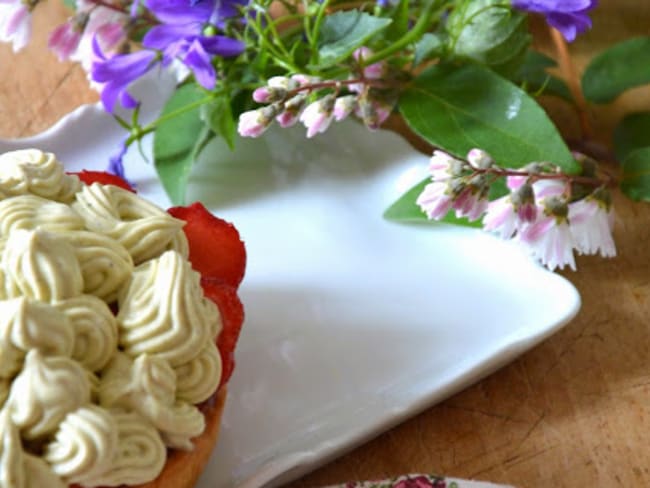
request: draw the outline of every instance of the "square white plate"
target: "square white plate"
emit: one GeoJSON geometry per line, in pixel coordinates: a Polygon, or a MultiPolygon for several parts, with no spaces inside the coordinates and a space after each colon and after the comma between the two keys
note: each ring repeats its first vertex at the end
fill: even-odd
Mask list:
{"type": "MultiPolygon", "coordinates": [[[[249,262],[241,293],[246,309],[246,320],[237,352],[237,368],[231,381],[219,444],[197,487],[218,488],[275,486],[301,475],[489,374],[556,331],[578,312],[580,297],[570,282],[537,266],[518,248],[476,230],[441,225],[436,227],[400,225],[382,220],[383,209],[423,176],[428,160],[391,132],[370,133],[354,123],[343,123],[307,143],[303,129],[275,130],[239,148],[236,161],[219,143],[210,146],[193,172],[189,200],[200,199],[215,213],[236,223],[247,245],[249,262]]],[[[98,106],[81,107],[44,133],[29,139],[0,142],[0,152],[28,146],[54,151],[70,170],[103,168],[125,134],[98,106]]],[[[128,176],[138,184],[139,192],[163,206],[169,205],[152,168],[131,149],[126,161],[128,176]]],[[[158,109],[172,85],[159,83],[143,87],[151,111],[158,109]]]]}

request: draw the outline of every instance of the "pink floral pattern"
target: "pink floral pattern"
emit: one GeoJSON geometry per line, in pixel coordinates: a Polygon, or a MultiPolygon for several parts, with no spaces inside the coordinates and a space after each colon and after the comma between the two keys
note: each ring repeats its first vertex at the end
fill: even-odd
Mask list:
{"type": "Polygon", "coordinates": [[[433,475],[412,474],[414,475],[405,475],[384,480],[357,482],[352,482],[330,487],[328,488],[512,488],[505,485],[498,485],[486,482],[444,477],[433,475]]]}

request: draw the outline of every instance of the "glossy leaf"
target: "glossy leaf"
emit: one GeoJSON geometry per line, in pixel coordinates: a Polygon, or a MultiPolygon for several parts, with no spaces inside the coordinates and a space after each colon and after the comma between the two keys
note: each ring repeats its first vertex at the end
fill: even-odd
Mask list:
{"type": "Polygon", "coordinates": [[[650,146],[632,152],[624,161],[623,164],[623,172],[621,182],[621,188],[624,193],[634,200],[641,200],[650,201],[650,146]]]}
{"type": "Polygon", "coordinates": [[[392,41],[395,41],[399,39],[408,32],[409,26],[409,0],[400,0],[396,6],[392,16],[393,22],[386,31],[386,38],[392,41]]]}
{"type": "Polygon", "coordinates": [[[550,74],[545,70],[557,66],[554,60],[536,51],[529,50],[524,61],[514,79],[515,82],[525,87],[529,93],[536,95],[538,94],[555,95],[568,101],[572,101],[572,97],[567,85],[564,81],[550,74]]]}
{"type": "Polygon", "coordinates": [[[607,103],[612,101],[628,89],[650,83],[650,37],[639,37],[617,44],[596,56],[588,66],[583,75],[582,84],[584,95],[588,100],[598,103],[607,103]]]}
{"type": "Polygon", "coordinates": [[[405,91],[399,101],[399,109],[410,128],[427,141],[463,159],[470,149],[477,147],[489,152],[498,164],[508,167],[520,167],[532,161],[550,161],[569,172],[578,172],[579,168],[566,145],[543,109],[521,89],[486,68],[474,65],[459,67],[439,65],[426,70],[415,81],[411,88],[405,91]]]}
{"type": "Polygon", "coordinates": [[[443,45],[442,39],[439,35],[431,33],[425,33],[420,40],[416,43],[415,48],[413,64],[414,67],[419,65],[425,60],[437,55],[442,51],[443,45]]]}
{"type": "MultiPolygon", "coordinates": [[[[187,184],[194,161],[197,146],[203,143],[201,136],[204,126],[199,115],[199,108],[197,107],[158,124],[154,136],[154,142],[153,146],[155,166],[167,194],[174,205],[180,205],[184,203],[187,184]]],[[[198,101],[206,96],[194,85],[186,85],[179,88],[166,103],[161,116],[172,113],[198,101]]]]}
{"type": "Polygon", "coordinates": [[[650,146],[650,112],[640,112],[626,116],[623,120],[617,127],[614,134],[614,148],[617,159],[621,162],[627,159],[633,152],[650,146]]]}
{"type": "Polygon", "coordinates": [[[341,11],[326,16],[321,27],[321,32],[319,40],[320,67],[324,68],[335,64],[348,58],[355,50],[363,45],[373,36],[387,27],[392,23],[391,19],[377,17],[355,10],[341,11]]]}
{"type": "MultiPolygon", "coordinates": [[[[384,218],[395,221],[408,222],[423,222],[436,224],[438,221],[429,220],[425,214],[416,203],[417,198],[421,194],[425,187],[431,181],[430,177],[417,184],[403,195],[384,212],[384,218]]],[[[457,218],[452,210],[440,222],[444,222],[473,227],[481,227],[480,221],[475,221],[471,222],[465,218],[457,218]]]]}
{"type": "Polygon", "coordinates": [[[455,9],[448,21],[448,29],[455,40],[453,47],[454,54],[460,57],[470,59],[491,66],[507,66],[510,61],[518,57],[523,61],[523,54],[527,49],[531,38],[527,28],[527,17],[522,13],[506,8],[501,0],[474,0],[466,3],[463,7],[455,9]]]}
{"type": "Polygon", "coordinates": [[[230,100],[226,96],[215,99],[211,103],[201,106],[201,118],[210,128],[215,135],[223,137],[231,150],[234,150],[235,140],[237,135],[235,122],[233,116],[230,100]]]}

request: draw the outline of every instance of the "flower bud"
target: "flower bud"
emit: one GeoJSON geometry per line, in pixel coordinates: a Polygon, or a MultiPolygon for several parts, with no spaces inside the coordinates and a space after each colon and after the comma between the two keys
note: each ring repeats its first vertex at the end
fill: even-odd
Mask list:
{"type": "Polygon", "coordinates": [[[329,94],[324,97],[314,102],[307,106],[300,116],[300,119],[307,129],[307,137],[310,138],[317,134],[325,131],[329,126],[333,118],[333,111],[335,100],[334,95],[329,94]]]}
{"type": "Polygon", "coordinates": [[[239,118],[238,131],[240,135],[247,137],[258,137],[264,133],[274,118],[279,112],[277,104],[273,104],[260,109],[248,111],[241,114],[239,118]]]}
{"type": "Polygon", "coordinates": [[[566,199],[562,197],[552,196],[544,199],[544,210],[547,215],[555,216],[558,220],[567,220],[568,214],[568,204],[566,199]]]}
{"type": "Polygon", "coordinates": [[[494,162],[490,155],[486,152],[478,148],[474,148],[468,152],[467,157],[468,162],[475,168],[483,169],[487,169],[491,167],[494,163],[494,162]]]}
{"type": "Polygon", "coordinates": [[[515,211],[519,219],[523,222],[533,222],[537,216],[537,207],[535,203],[535,197],[532,185],[528,183],[524,183],[521,187],[511,193],[510,198],[515,211]]]}
{"type": "Polygon", "coordinates": [[[336,121],[340,121],[346,118],[353,111],[357,104],[357,97],[354,95],[346,95],[348,96],[338,97],[334,103],[333,114],[336,121]]]}

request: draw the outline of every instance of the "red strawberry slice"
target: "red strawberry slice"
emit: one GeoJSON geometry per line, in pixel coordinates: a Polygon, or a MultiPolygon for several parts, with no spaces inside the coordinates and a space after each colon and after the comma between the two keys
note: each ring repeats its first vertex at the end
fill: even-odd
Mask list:
{"type": "Polygon", "coordinates": [[[100,171],[81,170],[83,171],[76,173],[70,173],[78,176],[81,181],[86,184],[89,185],[95,182],[106,185],[114,185],[133,192],[136,192],[127,181],[116,175],[100,171]]]}
{"type": "Polygon", "coordinates": [[[228,381],[233,371],[235,365],[234,352],[243,322],[244,318],[244,309],[242,304],[238,297],[236,288],[224,283],[214,280],[202,278],[201,283],[205,296],[217,305],[221,313],[223,327],[217,341],[217,345],[221,355],[223,369],[220,387],[228,381]]]}
{"type": "Polygon", "coordinates": [[[174,217],[187,222],[183,229],[190,244],[189,259],[193,266],[204,278],[221,281],[236,288],[243,278],[246,264],[246,252],[237,230],[233,225],[212,215],[202,204],[198,202],[186,207],[172,207],[167,211],[174,217]]]}

